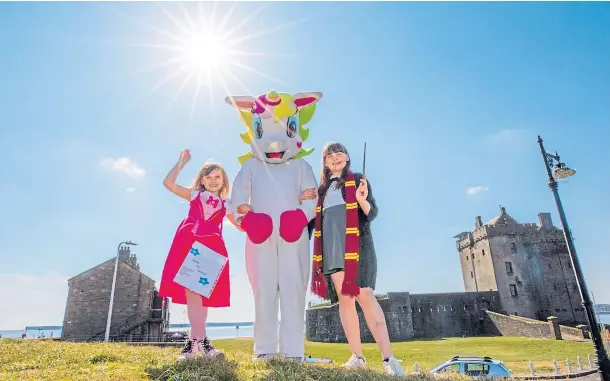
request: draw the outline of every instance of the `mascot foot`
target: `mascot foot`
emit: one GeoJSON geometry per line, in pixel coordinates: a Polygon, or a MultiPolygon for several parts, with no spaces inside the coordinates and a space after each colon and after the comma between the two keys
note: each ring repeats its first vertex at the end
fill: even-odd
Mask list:
{"type": "Polygon", "coordinates": [[[241,226],[247,234],[249,239],[256,244],[261,244],[271,236],[273,229],[273,223],[271,217],[264,213],[248,212],[242,219],[241,226]]]}
{"type": "Polygon", "coordinates": [[[279,231],[280,235],[285,241],[290,243],[295,242],[300,238],[303,232],[304,228],[308,225],[308,221],[306,216],[304,212],[299,209],[295,209],[297,210],[286,211],[281,214],[280,219],[280,224],[279,231]]]}

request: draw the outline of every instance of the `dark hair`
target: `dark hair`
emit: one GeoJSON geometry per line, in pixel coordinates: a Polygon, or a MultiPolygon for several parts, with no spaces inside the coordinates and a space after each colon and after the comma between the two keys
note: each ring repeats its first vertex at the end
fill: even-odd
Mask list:
{"type": "Polygon", "coordinates": [[[349,158],[349,154],[345,146],[340,143],[336,142],[330,142],[325,145],[322,152],[322,167],[320,177],[320,184],[318,190],[318,196],[321,198],[325,197],[328,190],[331,174],[330,170],[326,167],[325,162],[326,157],[334,153],[340,152],[345,154],[348,156],[348,160],[346,161],[346,165],[343,170],[337,181],[337,185],[338,189],[342,189],[346,181],[348,172],[350,171],[351,158],[349,158]]]}

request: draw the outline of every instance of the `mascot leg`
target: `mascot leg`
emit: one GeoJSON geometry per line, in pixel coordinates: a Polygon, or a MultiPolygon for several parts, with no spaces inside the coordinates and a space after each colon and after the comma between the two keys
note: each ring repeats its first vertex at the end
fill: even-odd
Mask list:
{"type": "Polygon", "coordinates": [[[304,329],[305,301],[308,284],[310,268],[310,253],[308,233],[306,229],[300,239],[293,243],[288,243],[280,238],[279,249],[279,277],[281,318],[280,329],[280,352],[288,357],[304,357],[304,329]]]}
{"type": "Polygon", "coordinates": [[[262,244],[255,244],[246,238],[246,269],[253,292],[255,304],[254,337],[254,350],[255,356],[277,354],[278,348],[278,258],[277,241],[273,234],[271,238],[262,244]]]}

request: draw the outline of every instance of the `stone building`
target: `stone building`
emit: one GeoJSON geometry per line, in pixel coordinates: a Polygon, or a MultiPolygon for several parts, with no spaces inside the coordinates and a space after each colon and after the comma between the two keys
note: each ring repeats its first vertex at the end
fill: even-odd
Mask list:
{"type": "MultiPolygon", "coordinates": [[[[158,296],[154,280],[141,272],[136,255],[130,252],[130,247],[121,247],[119,251],[119,258],[110,332],[111,340],[144,341],[158,341],[166,330],[169,319],[169,301],[158,296]]],[[[116,256],[102,263],[68,280],[69,288],[61,339],[73,341],[104,340],[116,256]]]]}
{"type": "Polygon", "coordinates": [[[587,320],[578,289],[576,278],[574,273],[562,230],[554,226],[549,213],[539,213],[539,225],[532,223],[519,223],[507,213],[505,207],[500,207],[500,215],[487,223],[483,223],[480,216],[476,217],[474,231],[464,232],[456,236],[465,288],[466,292],[498,291],[502,313],[543,320],[550,316],[556,316],[561,323],[586,324],[587,320]]]}

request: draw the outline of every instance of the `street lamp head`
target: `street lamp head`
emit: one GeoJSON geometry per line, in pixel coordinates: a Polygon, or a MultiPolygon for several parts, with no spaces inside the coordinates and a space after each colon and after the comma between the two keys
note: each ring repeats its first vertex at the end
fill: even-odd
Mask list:
{"type": "Polygon", "coordinates": [[[576,171],[567,167],[561,163],[556,166],[556,168],[553,173],[553,178],[558,179],[562,179],[567,178],[575,174],[577,172],[576,171]]]}
{"type": "Polygon", "coordinates": [[[136,243],[134,243],[130,241],[125,241],[124,243],[127,245],[139,245],[136,243]]]}

